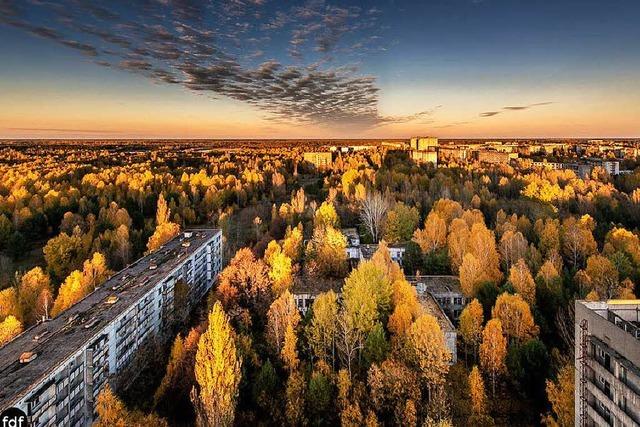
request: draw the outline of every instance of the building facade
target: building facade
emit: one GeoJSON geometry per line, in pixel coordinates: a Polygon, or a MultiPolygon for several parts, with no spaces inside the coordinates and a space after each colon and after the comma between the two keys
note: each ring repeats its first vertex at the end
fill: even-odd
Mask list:
{"type": "Polygon", "coordinates": [[[320,151],[318,152],[305,152],[303,155],[303,160],[308,162],[314,165],[318,169],[323,170],[332,167],[332,153],[329,151],[320,151]]]}
{"type": "Polygon", "coordinates": [[[222,267],[222,238],[220,230],[202,229],[182,233],[156,251],[142,258],[112,276],[92,293],[55,318],[30,328],[0,349],[0,409],[16,407],[26,412],[32,426],[89,426],[94,418],[96,398],[110,377],[129,366],[138,348],[155,336],[159,336],[172,321],[178,305],[192,305],[200,300],[211,287],[222,267]],[[174,299],[174,289],[179,282],[187,287],[186,300],[179,303],[174,299]]]}
{"type": "Polygon", "coordinates": [[[459,318],[462,311],[467,306],[467,298],[463,295],[458,277],[446,275],[422,275],[420,276],[407,276],[406,278],[416,289],[418,293],[422,293],[427,292],[431,294],[451,321],[457,324],[459,318]]]}
{"type": "Polygon", "coordinates": [[[584,301],[575,301],[575,426],[640,426],[640,300],[611,300],[594,302],[584,301]]]}
{"type": "Polygon", "coordinates": [[[431,163],[436,167],[438,163],[438,149],[439,143],[437,137],[413,137],[410,141],[410,158],[417,163],[431,163]]]}

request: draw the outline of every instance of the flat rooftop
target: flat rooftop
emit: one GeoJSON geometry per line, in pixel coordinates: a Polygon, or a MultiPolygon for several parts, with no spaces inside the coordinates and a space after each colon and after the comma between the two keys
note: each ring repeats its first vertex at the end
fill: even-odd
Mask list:
{"type": "Polygon", "coordinates": [[[183,262],[185,258],[200,248],[217,233],[219,229],[189,229],[185,232],[191,232],[191,237],[187,238],[183,232],[153,253],[139,259],[124,269],[114,274],[93,292],[55,318],[38,324],[28,329],[0,349],[0,408],[4,409],[11,406],[18,401],[52,372],[62,363],[95,337],[109,322],[135,304],[143,296],[183,262]],[[37,353],[37,359],[23,365],[19,361],[20,355],[25,352],[37,353]],[[107,299],[114,296],[118,298],[114,304],[107,303],[107,299]],[[190,242],[187,247],[181,246],[184,241],[190,242]],[[156,268],[150,269],[153,264],[156,268]]]}
{"type": "Polygon", "coordinates": [[[431,293],[427,292],[422,293],[418,293],[418,299],[424,309],[426,313],[430,314],[435,317],[443,333],[455,332],[456,330],[449,318],[446,315],[440,306],[436,301],[431,293]]]}
{"type": "Polygon", "coordinates": [[[421,283],[425,285],[428,291],[436,293],[462,293],[458,276],[448,275],[420,275],[418,276],[405,276],[408,282],[414,285],[421,283]]]}
{"type": "Polygon", "coordinates": [[[610,300],[608,301],[581,301],[579,302],[592,311],[633,336],[640,341],[640,300],[610,300]]]}

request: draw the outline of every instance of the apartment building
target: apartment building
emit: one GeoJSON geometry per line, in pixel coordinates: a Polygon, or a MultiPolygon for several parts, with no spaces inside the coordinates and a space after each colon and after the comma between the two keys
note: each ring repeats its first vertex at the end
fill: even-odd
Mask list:
{"type": "Polygon", "coordinates": [[[575,426],[640,426],[640,300],[611,300],[594,302],[584,301],[575,301],[575,426]]]}
{"type": "Polygon", "coordinates": [[[0,349],[0,410],[16,407],[26,412],[31,426],[79,426],[90,425],[94,417],[96,398],[111,376],[120,372],[131,363],[137,349],[152,337],[161,334],[175,312],[174,288],[178,282],[184,283],[188,290],[186,300],[179,303],[190,306],[200,300],[211,287],[222,267],[222,238],[220,230],[199,229],[184,232],[153,253],[140,259],[114,275],[92,293],[55,318],[30,328],[0,349]]]}
{"type": "Polygon", "coordinates": [[[431,163],[436,167],[438,163],[438,138],[429,136],[430,137],[413,137],[410,141],[410,158],[417,163],[431,163]]]}
{"type": "Polygon", "coordinates": [[[428,292],[433,296],[442,309],[452,322],[457,323],[461,313],[468,301],[462,292],[458,276],[442,275],[420,275],[418,276],[406,276],[407,281],[416,287],[417,293],[423,293],[428,292]]]}
{"type": "Polygon", "coordinates": [[[305,152],[303,155],[303,160],[310,163],[314,165],[317,169],[322,170],[332,167],[332,155],[331,151],[320,151],[318,152],[305,152]]]}
{"type": "Polygon", "coordinates": [[[477,152],[477,158],[480,163],[495,164],[508,164],[513,159],[519,158],[518,157],[517,153],[512,153],[494,150],[482,149],[477,152]]]}
{"type": "Polygon", "coordinates": [[[418,289],[417,293],[418,299],[425,312],[433,316],[438,323],[442,331],[447,348],[451,355],[450,364],[452,365],[457,362],[457,331],[455,327],[436,300],[434,296],[429,292],[418,289]]]}

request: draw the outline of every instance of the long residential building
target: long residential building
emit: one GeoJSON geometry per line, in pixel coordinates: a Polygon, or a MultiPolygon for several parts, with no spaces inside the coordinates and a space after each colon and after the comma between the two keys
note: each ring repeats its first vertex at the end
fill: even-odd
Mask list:
{"type": "Polygon", "coordinates": [[[575,426],[640,426],[640,300],[612,300],[608,301],[575,301],[575,426]]]}
{"type": "Polygon", "coordinates": [[[211,287],[222,267],[222,237],[220,229],[194,229],[182,233],[154,252],[140,259],[112,276],[92,293],[55,318],[30,328],[0,349],[0,410],[15,407],[27,413],[31,426],[89,426],[94,418],[96,397],[110,377],[120,372],[130,364],[138,348],[154,336],[161,334],[175,313],[174,286],[180,281],[188,287],[187,297],[181,303],[190,307],[201,299],[211,287]]]}

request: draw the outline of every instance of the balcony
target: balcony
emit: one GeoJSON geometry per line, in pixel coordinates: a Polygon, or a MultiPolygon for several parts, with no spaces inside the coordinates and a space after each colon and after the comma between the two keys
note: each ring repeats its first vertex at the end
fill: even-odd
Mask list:
{"type": "Polygon", "coordinates": [[[629,321],[624,319],[620,316],[613,310],[607,310],[607,319],[611,322],[617,326],[630,334],[636,338],[640,340],[640,320],[637,308],[636,311],[636,318],[639,320],[633,321],[629,321]]]}

